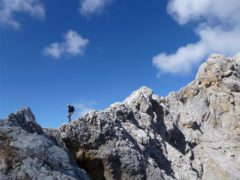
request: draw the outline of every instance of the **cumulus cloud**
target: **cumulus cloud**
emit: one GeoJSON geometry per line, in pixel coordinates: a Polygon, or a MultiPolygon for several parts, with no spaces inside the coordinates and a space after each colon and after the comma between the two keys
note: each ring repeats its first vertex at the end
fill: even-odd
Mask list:
{"type": "Polygon", "coordinates": [[[89,16],[89,15],[101,13],[105,8],[106,6],[112,2],[112,0],[81,0],[80,3],[80,11],[82,15],[84,15],[89,16]]]}
{"type": "Polygon", "coordinates": [[[43,54],[47,56],[50,56],[57,59],[62,57],[63,56],[72,56],[70,57],[76,56],[80,56],[84,54],[87,44],[88,46],[89,40],[84,38],[79,34],[76,31],[70,30],[64,35],[64,41],[59,43],[57,42],[51,44],[43,50],[43,54]]]}
{"type": "Polygon", "coordinates": [[[20,28],[20,24],[17,19],[17,15],[21,13],[29,15],[32,17],[40,19],[44,19],[45,15],[45,11],[44,6],[41,2],[41,0],[0,0],[0,25],[4,25],[12,27],[16,29],[20,28]]]}
{"type": "Polygon", "coordinates": [[[195,31],[197,36],[199,37],[199,41],[194,43],[190,43],[178,48],[176,52],[172,54],[167,54],[163,52],[153,58],[153,64],[158,68],[160,72],[167,73],[186,73],[190,71],[194,65],[200,62],[209,54],[213,52],[226,54],[232,56],[239,52],[240,42],[240,10],[240,0],[217,0],[219,1],[211,0],[184,0],[186,1],[178,0],[170,0],[167,9],[169,14],[181,25],[191,22],[196,22],[197,26],[195,31]]]}

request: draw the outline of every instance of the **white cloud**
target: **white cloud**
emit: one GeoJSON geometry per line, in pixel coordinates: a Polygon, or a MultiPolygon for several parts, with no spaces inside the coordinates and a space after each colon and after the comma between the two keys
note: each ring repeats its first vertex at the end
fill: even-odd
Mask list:
{"type": "Polygon", "coordinates": [[[106,6],[112,2],[112,0],[81,0],[80,3],[80,11],[82,15],[84,15],[89,16],[89,15],[101,13],[105,8],[106,6]]]}
{"type": "Polygon", "coordinates": [[[94,102],[90,102],[86,103],[80,102],[82,103],[75,103],[74,106],[78,114],[78,116],[83,116],[87,113],[94,110],[94,106],[97,104],[94,102]]]}
{"type": "Polygon", "coordinates": [[[0,0],[0,25],[4,25],[14,27],[12,28],[18,29],[20,26],[20,24],[17,19],[17,15],[21,13],[26,14],[39,19],[44,19],[45,15],[45,10],[43,5],[41,2],[41,0],[0,0]]]}
{"type": "Polygon", "coordinates": [[[158,68],[160,72],[169,73],[185,73],[189,72],[194,65],[200,62],[209,54],[214,52],[219,53],[223,53],[232,56],[239,52],[240,42],[240,10],[240,0],[217,0],[219,1],[211,0],[184,0],[186,1],[178,0],[170,0],[168,7],[168,12],[181,26],[189,22],[194,21],[198,23],[196,33],[199,38],[198,42],[188,44],[184,46],[178,48],[176,52],[172,54],[161,53],[153,58],[153,64],[158,68]]]}
{"type": "Polygon", "coordinates": [[[64,35],[64,41],[59,43],[55,43],[57,42],[51,44],[43,50],[43,54],[47,56],[50,56],[57,59],[62,57],[63,56],[80,56],[84,54],[86,46],[88,45],[89,41],[89,40],[84,38],[79,34],[76,31],[70,30],[64,35]]]}

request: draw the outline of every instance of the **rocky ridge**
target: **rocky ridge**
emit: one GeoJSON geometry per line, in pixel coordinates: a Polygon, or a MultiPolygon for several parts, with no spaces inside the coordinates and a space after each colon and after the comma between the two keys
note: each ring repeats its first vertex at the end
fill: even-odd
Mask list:
{"type": "Polygon", "coordinates": [[[130,179],[134,180],[145,179],[151,180],[166,179],[239,179],[240,175],[240,57],[229,58],[222,55],[213,54],[200,67],[195,80],[177,92],[170,93],[167,97],[156,96],[150,88],[143,87],[131,94],[125,101],[113,104],[108,108],[102,111],[93,111],[78,119],[57,129],[41,128],[36,122],[30,109],[24,109],[10,115],[6,120],[0,121],[0,179],[104,179],[130,179]]]}

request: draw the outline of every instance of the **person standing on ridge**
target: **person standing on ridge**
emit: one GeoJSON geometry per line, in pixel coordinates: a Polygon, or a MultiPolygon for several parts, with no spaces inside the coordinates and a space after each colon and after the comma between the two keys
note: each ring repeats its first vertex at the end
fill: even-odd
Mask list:
{"type": "Polygon", "coordinates": [[[68,116],[68,121],[71,122],[71,117],[74,111],[75,111],[74,107],[68,104],[67,103],[68,110],[68,114],[67,118],[68,116]]]}

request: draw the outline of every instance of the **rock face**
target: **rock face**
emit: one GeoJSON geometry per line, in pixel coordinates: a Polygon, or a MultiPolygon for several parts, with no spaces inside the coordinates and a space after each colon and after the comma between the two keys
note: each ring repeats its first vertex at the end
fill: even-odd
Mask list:
{"type": "Polygon", "coordinates": [[[237,180],[240,176],[240,57],[230,58],[220,55],[212,55],[200,68],[195,80],[178,92],[171,93],[166,97],[160,97],[154,94],[151,89],[144,87],[132,93],[124,102],[114,104],[103,111],[93,111],[81,118],[57,129],[42,129],[35,121],[34,117],[29,109],[23,110],[10,115],[8,119],[0,122],[0,179],[81,179],[134,180],[145,179],[149,180],[170,179],[226,179],[237,180]]]}
{"type": "Polygon", "coordinates": [[[24,109],[19,111],[15,114],[10,114],[8,119],[0,122],[0,180],[30,180],[34,179],[41,180],[69,179],[69,180],[78,179],[89,179],[85,171],[80,169],[76,164],[70,157],[68,151],[61,147],[57,145],[54,141],[47,137],[43,130],[36,122],[33,114],[30,109],[24,109]]]}

